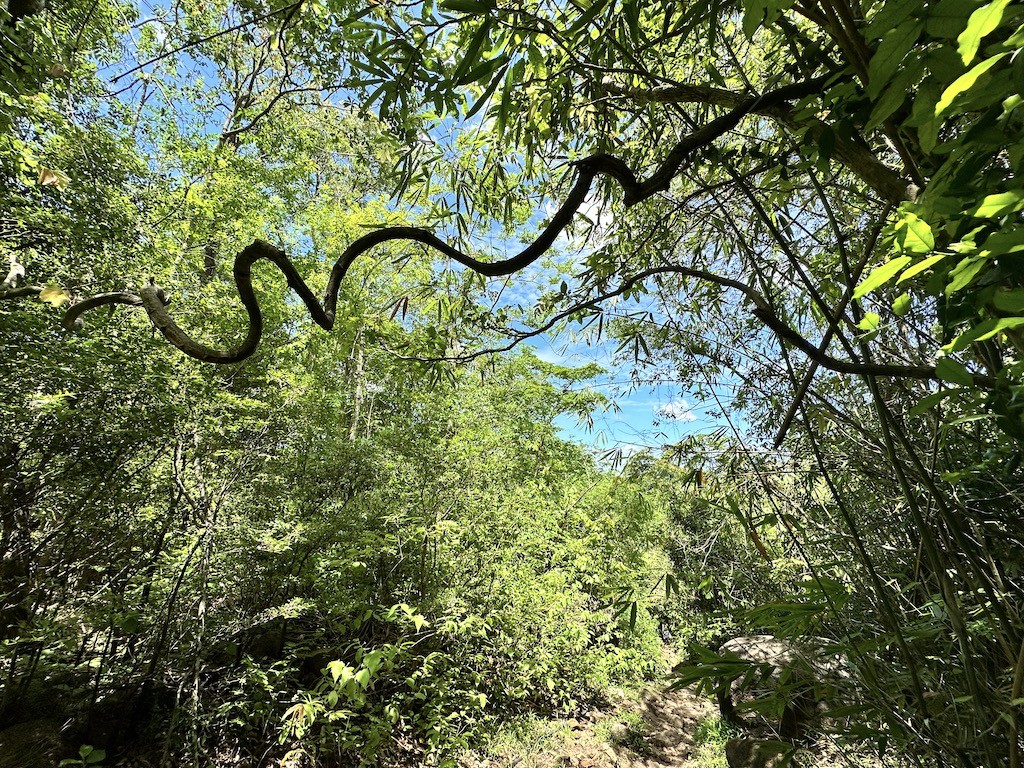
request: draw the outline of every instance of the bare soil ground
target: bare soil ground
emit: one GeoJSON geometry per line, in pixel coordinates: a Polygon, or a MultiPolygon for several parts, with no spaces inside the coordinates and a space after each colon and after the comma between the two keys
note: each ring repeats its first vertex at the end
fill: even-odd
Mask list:
{"type": "Polygon", "coordinates": [[[643,689],[637,699],[613,695],[608,709],[593,711],[584,719],[553,720],[542,725],[534,738],[516,744],[496,745],[485,755],[466,755],[460,763],[463,768],[657,768],[691,766],[695,750],[693,736],[700,721],[714,713],[711,704],[687,691],[671,691],[654,687],[643,689]]]}

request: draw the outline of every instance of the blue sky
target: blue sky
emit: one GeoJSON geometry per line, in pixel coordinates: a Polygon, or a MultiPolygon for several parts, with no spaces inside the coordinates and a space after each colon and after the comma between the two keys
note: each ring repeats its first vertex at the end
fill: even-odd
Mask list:
{"type": "MultiPolygon", "coordinates": [[[[615,342],[607,342],[591,346],[584,343],[571,341],[563,333],[562,337],[549,335],[538,338],[533,346],[536,354],[545,361],[570,366],[580,366],[595,362],[606,370],[605,374],[582,385],[599,391],[615,403],[616,408],[594,414],[594,428],[579,424],[574,416],[561,416],[555,422],[564,438],[590,446],[600,453],[620,449],[625,456],[644,449],[656,449],[679,442],[689,436],[716,431],[728,423],[716,413],[717,405],[713,402],[702,402],[684,382],[667,380],[663,371],[657,380],[631,381],[631,366],[616,362],[614,358],[615,342]]],[[[719,387],[719,396],[726,400],[723,387],[719,387]]]]}
{"type": "MultiPolygon", "coordinates": [[[[539,358],[562,365],[579,366],[597,362],[607,373],[587,384],[606,395],[617,407],[594,414],[594,429],[578,424],[574,416],[561,417],[556,423],[565,438],[588,445],[598,453],[619,450],[626,456],[642,449],[657,449],[696,434],[714,431],[728,423],[716,412],[716,403],[702,403],[684,382],[665,380],[665,370],[651,373],[664,377],[659,380],[635,381],[631,376],[633,366],[615,360],[615,340],[589,344],[564,333],[557,335],[547,334],[531,341],[539,358]]],[[[580,229],[560,237],[556,246],[563,271],[570,275],[586,255],[615,233],[614,215],[594,200],[587,200],[576,220],[580,229]],[[593,230],[582,223],[586,221],[595,223],[593,230]]],[[[564,278],[573,286],[573,279],[549,267],[537,266],[491,285],[492,290],[500,288],[499,306],[531,307],[543,292],[552,290],[564,278]]],[[[472,238],[480,256],[490,245],[495,258],[508,258],[522,247],[521,243],[486,229],[472,238]]],[[[190,50],[176,57],[179,76],[216,81],[217,70],[202,57],[194,58],[190,50]]],[[[454,145],[459,132],[481,129],[482,117],[461,125],[443,121],[430,132],[431,139],[454,145]]],[[[220,129],[223,114],[199,115],[188,100],[175,104],[179,120],[202,122],[213,135],[220,129]]],[[[159,0],[141,4],[159,39],[163,30],[155,20],[166,9],[159,0]]],[[[545,216],[550,216],[560,201],[550,199],[537,210],[523,232],[541,225],[545,216]]],[[[102,74],[110,79],[132,62],[126,61],[105,68],[102,74]]],[[[139,97],[134,88],[120,94],[127,103],[139,97]]],[[[714,391],[720,395],[724,388],[716,386],[714,391]]],[[[138,87],[139,72],[132,77],[138,87]]]]}

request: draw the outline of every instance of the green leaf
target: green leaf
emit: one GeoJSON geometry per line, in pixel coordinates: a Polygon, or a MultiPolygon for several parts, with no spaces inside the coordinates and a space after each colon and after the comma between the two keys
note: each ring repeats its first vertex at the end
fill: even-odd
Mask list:
{"type": "Polygon", "coordinates": [[[1003,52],[983,61],[958,78],[946,88],[935,107],[935,116],[942,116],[946,114],[956,97],[972,88],[981,76],[986,73],[997,63],[1007,56],[1009,52],[1003,52]]]}
{"type": "Polygon", "coordinates": [[[940,253],[926,258],[905,270],[900,276],[896,284],[898,285],[912,278],[922,272],[932,267],[939,262],[946,258],[950,254],[940,253]]]}
{"type": "Polygon", "coordinates": [[[984,253],[995,256],[1004,256],[1014,253],[1024,252],[1024,227],[1006,227],[989,235],[985,240],[982,247],[984,253]]]}
{"type": "Polygon", "coordinates": [[[900,70],[900,66],[907,54],[913,47],[923,28],[923,22],[915,19],[908,19],[887,33],[869,62],[867,95],[874,100],[881,92],[882,88],[892,80],[900,70]]]}
{"type": "Polygon", "coordinates": [[[467,14],[483,14],[488,12],[494,8],[491,3],[474,0],[445,0],[439,4],[440,8],[451,11],[467,14]]]}
{"type": "Polygon", "coordinates": [[[907,212],[901,220],[895,224],[896,240],[899,251],[904,253],[919,254],[931,253],[935,246],[935,239],[929,224],[913,213],[907,212]]]}
{"type": "Polygon", "coordinates": [[[905,292],[895,299],[892,306],[893,311],[896,316],[903,316],[908,312],[911,306],[911,299],[909,294],[905,292]]]}
{"type": "Polygon", "coordinates": [[[744,7],[744,13],[742,21],[742,28],[744,33],[748,38],[752,38],[764,20],[767,9],[767,4],[766,0],[745,0],[744,7]]]}
{"type": "Polygon", "coordinates": [[[1009,4],[1009,0],[992,0],[994,1],[974,11],[970,16],[966,29],[958,36],[958,51],[965,65],[969,65],[974,59],[980,46],[981,40],[997,28],[1001,22],[1005,8],[1009,4]]]}
{"type": "Polygon", "coordinates": [[[866,312],[861,320],[856,327],[861,330],[866,331],[872,331],[876,329],[880,321],[880,316],[874,312],[866,312]]]}
{"type": "Polygon", "coordinates": [[[976,342],[989,339],[1004,331],[1024,326],[1024,317],[1014,317],[1010,318],[996,318],[987,320],[958,336],[950,343],[942,348],[949,352],[961,351],[976,342]]]}
{"type": "Polygon", "coordinates": [[[569,34],[577,33],[588,25],[607,5],[610,0],[595,0],[589,8],[583,12],[573,25],[569,29],[569,34]]]}
{"type": "Polygon", "coordinates": [[[956,390],[946,389],[933,393],[923,398],[913,407],[908,411],[908,415],[913,416],[918,416],[929,410],[948,397],[956,393],[956,390]]]}
{"type": "Polygon", "coordinates": [[[1021,209],[1024,205],[1024,190],[1018,189],[986,196],[978,206],[967,211],[969,215],[979,218],[995,218],[1021,209]]]}
{"type": "Polygon", "coordinates": [[[498,86],[504,81],[505,75],[505,68],[502,68],[492,79],[487,87],[476,100],[472,107],[465,116],[467,120],[472,117],[486,105],[488,104],[491,97],[498,86]]]}
{"type": "Polygon", "coordinates": [[[881,97],[876,103],[864,128],[865,133],[871,132],[898,110],[913,93],[913,86],[920,76],[920,60],[916,58],[906,64],[896,75],[885,89],[881,97]]]}
{"type": "Polygon", "coordinates": [[[968,17],[977,4],[974,0],[940,0],[939,4],[929,7],[926,22],[926,31],[931,37],[954,39],[964,30],[968,17]]]}
{"type": "Polygon", "coordinates": [[[921,8],[920,0],[889,0],[879,4],[879,10],[872,18],[865,32],[867,39],[880,39],[887,32],[906,20],[915,11],[921,8]]]}
{"type": "Polygon", "coordinates": [[[960,262],[950,273],[950,281],[945,288],[945,292],[947,296],[952,294],[962,289],[968,285],[988,263],[988,259],[981,257],[967,257],[960,262]]]}
{"type": "Polygon", "coordinates": [[[858,299],[888,282],[898,272],[911,262],[912,258],[908,256],[898,257],[874,269],[860,284],[856,289],[853,296],[854,299],[858,299]]]}
{"type": "Polygon", "coordinates": [[[352,676],[353,669],[340,660],[335,660],[328,663],[328,669],[335,684],[344,685],[352,676]]]}
{"type": "Polygon", "coordinates": [[[974,385],[973,377],[963,365],[947,357],[941,357],[936,364],[936,374],[941,380],[953,383],[967,385],[974,385]]]}
{"type": "Polygon", "coordinates": [[[358,685],[364,689],[366,689],[369,685],[371,673],[368,669],[362,668],[354,675],[354,679],[358,685]]]}
{"type": "Polygon", "coordinates": [[[997,291],[994,295],[992,301],[994,307],[999,311],[1011,313],[1019,313],[1024,312],[1024,289],[1018,289],[1010,291],[997,291]]]}
{"type": "Polygon", "coordinates": [[[480,54],[485,42],[489,42],[490,24],[485,20],[480,23],[464,54],[461,61],[451,76],[451,80],[457,85],[463,85],[476,79],[471,77],[467,78],[466,74],[481,64],[480,54]]]}

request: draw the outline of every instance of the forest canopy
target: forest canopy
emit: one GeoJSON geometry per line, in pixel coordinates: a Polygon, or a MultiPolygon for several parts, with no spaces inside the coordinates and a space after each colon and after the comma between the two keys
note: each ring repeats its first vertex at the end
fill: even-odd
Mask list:
{"type": "Polygon", "coordinates": [[[1016,177],[1024,160],[1024,9],[1008,0],[742,1],[686,5],[668,0],[327,2],[10,0],[0,15],[0,248],[7,273],[0,289],[0,391],[6,407],[0,447],[0,630],[7,667],[0,726],[38,722],[56,691],[64,692],[65,735],[98,763],[156,743],[155,764],[249,764],[292,757],[326,765],[404,759],[450,761],[523,712],[583,712],[609,684],[656,675],[666,642],[685,656],[676,679],[709,690],[722,683],[718,643],[740,633],[827,640],[849,670],[823,729],[845,744],[911,765],[1020,766],[1024,665],[1020,442],[1024,437],[1024,187],[1016,177]],[[718,423],[690,437],[602,458],[567,440],[555,424],[616,407],[600,390],[600,369],[542,361],[529,349],[541,337],[610,349],[617,372],[634,382],[667,381],[713,408],[718,423]]]}

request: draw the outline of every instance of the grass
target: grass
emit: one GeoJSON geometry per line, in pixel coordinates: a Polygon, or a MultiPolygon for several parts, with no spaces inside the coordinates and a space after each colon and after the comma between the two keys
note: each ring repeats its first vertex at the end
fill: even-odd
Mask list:
{"type": "Polygon", "coordinates": [[[510,721],[490,734],[483,748],[478,751],[480,757],[507,765],[519,759],[518,767],[523,768],[535,768],[538,751],[547,744],[566,740],[571,732],[568,726],[562,721],[546,719],[534,716],[527,716],[510,721]]]}
{"type": "Polygon", "coordinates": [[[649,755],[651,751],[650,747],[647,743],[647,728],[641,712],[622,711],[615,717],[604,720],[595,727],[595,737],[599,740],[612,744],[616,744],[625,746],[635,753],[641,756],[649,755]]]}
{"type": "Polygon", "coordinates": [[[717,715],[712,715],[700,721],[694,733],[694,742],[696,750],[691,760],[692,768],[728,768],[724,749],[726,741],[739,735],[739,731],[733,726],[717,715]]]}

